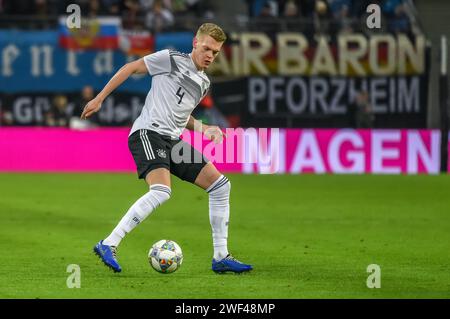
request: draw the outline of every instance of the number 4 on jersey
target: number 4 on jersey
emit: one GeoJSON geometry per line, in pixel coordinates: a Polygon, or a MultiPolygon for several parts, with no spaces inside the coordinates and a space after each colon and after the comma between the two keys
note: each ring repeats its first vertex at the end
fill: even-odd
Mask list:
{"type": "Polygon", "coordinates": [[[178,104],[180,104],[181,103],[185,93],[184,91],[181,95],[181,91],[182,89],[180,86],[179,88],[176,93],[176,94],[179,98],[178,104]]]}

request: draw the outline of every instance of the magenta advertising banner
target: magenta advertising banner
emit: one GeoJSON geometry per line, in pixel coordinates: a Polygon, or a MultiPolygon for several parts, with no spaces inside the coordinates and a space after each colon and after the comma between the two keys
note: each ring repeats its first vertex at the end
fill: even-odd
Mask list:
{"type": "MultiPolygon", "coordinates": [[[[222,172],[276,174],[332,173],[341,174],[438,174],[440,165],[440,130],[399,130],[307,129],[294,129],[270,128],[225,129],[226,137],[222,144],[216,144],[203,138],[202,134],[185,131],[182,138],[204,153],[222,172]]],[[[103,128],[87,130],[73,130],[61,128],[25,128],[14,127],[0,129],[0,171],[5,172],[135,172],[135,165],[128,148],[127,138],[129,132],[129,128],[103,128]]],[[[174,148],[172,152],[174,157],[179,150],[174,148]]]]}

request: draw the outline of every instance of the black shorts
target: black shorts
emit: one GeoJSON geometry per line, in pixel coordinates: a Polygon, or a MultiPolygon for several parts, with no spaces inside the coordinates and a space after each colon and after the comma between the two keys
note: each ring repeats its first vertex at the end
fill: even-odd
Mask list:
{"type": "Polygon", "coordinates": [[[180,139],[172,139],[171,137],[162,135],[150,130],[141,129],[130,135],[128,139],[128,145],[136,164],[139,178],[144,179],[149,172],[157,168],[166,168],[174,175],[183,180],[193,183],[202,169],[209,161],[198,151],[189,144],[180,139]]]}

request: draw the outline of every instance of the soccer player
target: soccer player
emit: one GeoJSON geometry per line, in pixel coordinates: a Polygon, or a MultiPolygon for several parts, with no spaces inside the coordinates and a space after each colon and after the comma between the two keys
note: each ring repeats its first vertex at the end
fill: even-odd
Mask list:
{"type": "Polygon", "coordinates": [[[229,200],[231,184],[228,179],[219,172],[215,166],[189,144],[181,140],[180,136],[185,128],[202,132],[208,138],[216,143],[221,143],[223,139],[223,131],[218,127],[203,124],[189,115],[207,93],[210,82],[204,71],[215,59],[227,37],[220,27],[211,23],[206,23],[200,26],[193,40],[193,48],[190,55],[170,50],[162,50],[126,64],[114,75],[99,94],[86,105],[81,115],[81,119],[86,119],[100,110],[102,102],[117,87],[133,74],[149,73],[152,77],[152,84],[140,116],[136,119],[129,134],[128,145],[136,164],[139,177],[147,182],[150,190],[132,205],[109,236],[95,244],[94,251],[106,265],[116,272],[121,272],[121,267],[116,259],[117,248],[123,238],[156,209],[171,197],[171,186],[170,173],[202,188],[209,194],[209,215],[212,232],[214,253],[212,261],[212,270],[217,273],[229,271],[239,273],[252,270],[252,266],[239,261],[230,254],[227,247],[229,212],[229,200]],[[176,146],[179,151],[177,157],[171,149],[176,146]]]}

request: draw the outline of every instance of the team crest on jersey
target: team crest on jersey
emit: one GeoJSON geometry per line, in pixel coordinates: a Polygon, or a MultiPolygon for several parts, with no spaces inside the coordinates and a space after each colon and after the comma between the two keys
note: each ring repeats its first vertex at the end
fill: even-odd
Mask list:
{"type": "Polygon", "coordinates": [[[162,158],[166,158],[167,157],[166,152],[166,151],[162,149],[158,149],[157,152],[158,156],[162,158]]]}

